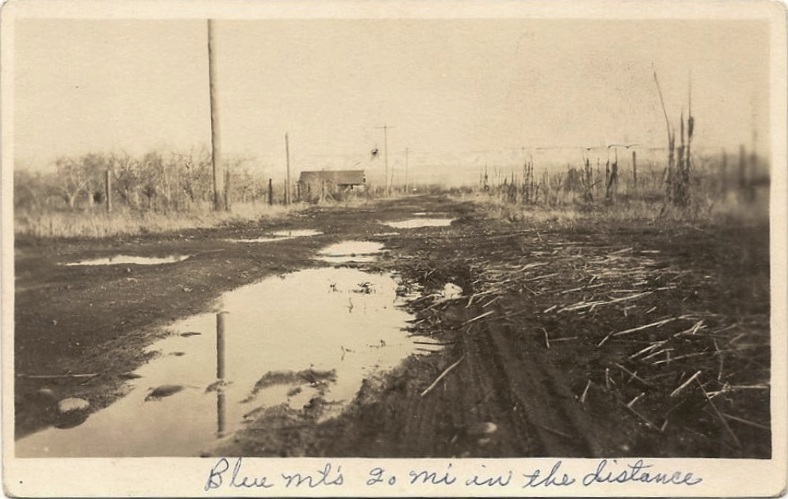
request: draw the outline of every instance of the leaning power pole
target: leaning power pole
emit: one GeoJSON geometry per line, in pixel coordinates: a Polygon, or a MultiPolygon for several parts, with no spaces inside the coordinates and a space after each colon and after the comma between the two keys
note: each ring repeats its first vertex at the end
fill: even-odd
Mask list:
{"type": "Polygon", "coordinates": [[[219,121],[218,96],[218,89],[216,79],[216,65],[215,56],[213,20],[208,19],[208,39],[209,85],[211,125],[211,144],[213,176],[214,210],[219,211],[226,207],[223,200],[221,165],[221,141],[219,121]]]}

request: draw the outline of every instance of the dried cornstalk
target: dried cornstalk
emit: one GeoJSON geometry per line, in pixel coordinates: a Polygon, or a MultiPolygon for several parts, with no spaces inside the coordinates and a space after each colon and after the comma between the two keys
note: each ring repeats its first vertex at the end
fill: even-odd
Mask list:
{"type": "Polygon", "coordinates": [[[699,369],[697,372],[681,385],[673,391],[670,395],[670,397],[674,397],[676,396],[682,391],[694,380],[703,372],[699,369]]]}
{"type": "Polygon", "coordinates": [[[459,365],[465,358],[465,353],[458,361],[457,361],[445,369],[435,380],[431,385],[422,392],[421,392],[420,396],[423,397],[433,389],[448,373],[459,365]]]}
{"type": "Polygon", "coordinates": [[[588,391],[591,385],[591,380],[589,379],[582,394],[580,398],[580,403],[585,404],[586,399],[588,391]]]}
{"type": "Polygon", "coordinates": [[[670,318],[662,320],[656,322],[637,327],[618,332],[613,334],[613,336],[618,336],[632,333],[636,332],[653,327],[658,327],[668,323],[672,321],[677,320],[676,318],[670,318]]]}

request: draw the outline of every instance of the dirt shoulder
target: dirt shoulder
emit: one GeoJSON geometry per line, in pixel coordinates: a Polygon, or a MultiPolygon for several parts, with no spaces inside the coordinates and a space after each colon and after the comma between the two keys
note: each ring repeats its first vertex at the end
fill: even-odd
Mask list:
{"type": "Polygon", "coordinates": [[[769,457],[769,263],[768,224],[719,228],[666,227],[641,223],[610,225],[590,220],[570,226],[552,221],[510,223],[492,218],[473,204],[426,196],[346,208],[312,208],[284,220],[134,239],[94,241],[17,242],[15,362],[16,380],[17,436],[47,424],[47,416],[36,403],[35,391],[46,386],[59,396],[81,396],[99,409],[123,392],[124,375],[145,361],[144,347],[160,335],[163,324],[205,309],[221,293],[263,277],[313,265],[311,258],[319,248],[345,238],[384,241],[389,252],[370,269],[400,272],[406,281],[423,286],[425,297],[408,305],[416,317],[411,330],[447,344],[442,352],[410,357],[393,374],[366,380],[355,400],[343,415],[323,422],[315,404],[300,410],[275,409],[265,413],[213,454],[254,456],[302,455],[385,456],[650,456],[769,457]],[[143,256],[193,255],[182,263],[160,267],[65,267],[66,261],[119,253],[143,256]],[[439,213],[457,219],[449,228],[408,230],[381,236],[378,221],[408,218],[415,212],[439,213]],[[320,229],[324,235],[247,248],[224,240],[235,237],[249,237],[282,227],[320,229]],[[445,301],[438,293],[448,281],[463,288],[462,297],[445,301]],[[41,379],[30,375],[92,374],[96,377],[41,379]]]}

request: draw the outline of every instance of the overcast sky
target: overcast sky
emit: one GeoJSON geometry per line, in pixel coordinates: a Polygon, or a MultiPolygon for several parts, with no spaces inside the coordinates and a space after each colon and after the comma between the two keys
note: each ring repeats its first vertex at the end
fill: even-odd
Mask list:
{"type": "MultiPolygon", "coordinates": [[[[693,112],[697,123],[696,143],[699,148],[726,147],[734,151],[740,143],[750,143],[754,124],[762,136],[768,132],[768,24],[751,21],[686,21],[492,20],[304,20],[216,21],[215,35],[222,144],[227,155],[242,154],[266,165],[283,158],[285,132],[289,132],[295,169],[346,167],[368,162],[370,149],[383,147],[382,125],[389,124],[389,161],[399,163],[406,146],[412,151],[411,168],[450,157],[473,164],[503,158],[519,161],[523,147],[585,147],[625,141],[656,146],[666,145],[665,123],[651,68],[657,70],[668,111],[675,125],[683,108],[686,112],[689,75],[691,71],[693,112]]],[[[25,20],[16,23],[14,73],[15,155],[21,165],[44,165],[57,156],[106,151],[185,150],[210,144],[210,127],[206,20],[25,20]]]]}

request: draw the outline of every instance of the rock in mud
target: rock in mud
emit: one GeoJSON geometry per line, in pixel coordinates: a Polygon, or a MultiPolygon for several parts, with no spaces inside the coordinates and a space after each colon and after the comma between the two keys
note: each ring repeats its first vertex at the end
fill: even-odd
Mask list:
{"type": "Polygon", "coordinates": [[[41,388],[35,392],[34,396],[35,402],[42,404],[51,405],[55,405],[56,398],[52,389],[46,388],[41,388]]]}
{"type": "Polygon", "coordinates": [[[64,399],[58,402],[57,407],[59,413],[64,415],[69,413],[85,411],[91,406],[88,401],[84,399],[71,397],[64,399]]]}
{"type": "Polygon", "coordinates": [[[154,401],[159,400],[162,398],[167,397],[179,392],[185,388],[181,385],[162,385],[152,390],[145,398],[145,401],[154,401]]]}
{"type": "Polygon", "coordinates": [[[79,398],[67,398],[58,402],[57,407],[57,415],[55,416],[54,427],[61,429],[69,429],[80,425],[86,421],[89,415],[89,410],[90,405],[87,400],[79,398]]]}
{"type": "Polygon", "coordinates": [[[497,431],[497,424],[490,422],[483,422],[477,423],[471,425],[466,428],[466,433],[471,436],[489,436],[497,431]]]}
{"type": "Polygon", "coordinates": [[[126,373],[121,373],[117,376],[120,378],[129,380],[134,379],[138,379],[142,377],[142,376],[136,373],[130,372],[126,373]]]}

